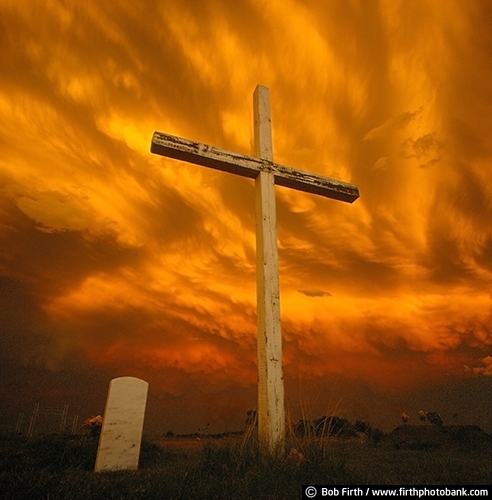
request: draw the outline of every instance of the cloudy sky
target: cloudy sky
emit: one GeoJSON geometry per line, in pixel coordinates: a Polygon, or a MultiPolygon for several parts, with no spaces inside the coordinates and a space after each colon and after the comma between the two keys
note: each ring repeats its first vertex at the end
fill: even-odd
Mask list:
{"type": "Polygon", "coordinates": [[[352,205],[277,187],[278,236],[287,410],[292,419],[334,414],[367,421],[388,431],[400,423],[400,412],[438,411],[446,423],[477,424],[491,431],[490,398],[492,391],[492,134],[492,5],[482,0],[270,0],[156,0],[117,2],[61,0],[0,0],[0,391],[3,429],[14,428],[19,411],[29,416],[35,402],[48,408],[70,404],[70,415],[88,416],[103,412],[108,383],[115,376],[132,375],[150,382],[146,426],[152,432],[192,432],[210,422],[210,431],[241,428],[247,411],[256,407],[256,310],[254,181],[150,154],[151,137],[155,129],[244,154],[252,154],[252,93],[258,83],[270,87],[275,162],[357,184],[361,195],[352,205]]]}

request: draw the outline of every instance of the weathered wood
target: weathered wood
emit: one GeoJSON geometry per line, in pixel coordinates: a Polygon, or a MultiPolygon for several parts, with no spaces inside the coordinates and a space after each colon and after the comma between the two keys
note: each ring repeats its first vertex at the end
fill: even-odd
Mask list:
{"type": "Polygon", "coordinates": [[[351,203],[359,197],[359,191],[357,186],[349,183],[303,171],[275,163],[265,158],[256,158],[223,150],[201,143],[159,132],[155,132],[152,139],[151,152],[160,155],[235,174],[255,179],[260,172],[271,172],[274,176],[275,184],[305,192],[315,194],[329,198],[351,203]]]}
{"type": "Polygon", "coordinates": [[[158,132],[154,133],[151,146],[152,153],[255,179],[256,207],[257,292],[258,342],[258,420],[260,441],[270,453],[281,452],[285,444],[285,419],[281,329],[275,197],[275,184],[334,199],[351,203],[359,197],[359,191],[355,185],[273,163],[269,92],[266,87],[257,86],[254,94],[255,158],[219,149],[205,144],[158,132]]]}
{"type": "MultiPolygon", "coordinates": [[[[280,315],[280,300],[275,195],[274,173],[266,171],[260,171],[255,180],[256,208],[257,310],[258,393],[258,433],[260,444],[271,453],[282,452],[285,435],[285,417],[282,357],[282,339],[280,315]]],[[[254,95],[254,133],[255,155],[270,162],[273,161],[269,90],[265,87],[257,86],[254,95]]]]}

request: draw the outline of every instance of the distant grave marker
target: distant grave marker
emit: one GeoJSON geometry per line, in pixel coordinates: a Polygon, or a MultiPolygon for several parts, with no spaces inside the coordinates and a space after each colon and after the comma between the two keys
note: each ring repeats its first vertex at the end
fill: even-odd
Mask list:
{"type": "Polygon", "coordinates": [[[113,379],[110,383],[96,459],[95,472],[121,470],[134,470],[138,468],[143,425],[148,388],[148,383],[140,379],[132,377],[122,377],[113,379]]]}

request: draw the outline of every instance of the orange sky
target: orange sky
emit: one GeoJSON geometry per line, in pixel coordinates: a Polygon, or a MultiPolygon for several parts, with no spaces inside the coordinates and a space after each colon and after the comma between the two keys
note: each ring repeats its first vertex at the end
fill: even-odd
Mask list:
{"type": "Polygon", "coordinates": [[[314,418],[334,412],[388,429],[398,425],[400,412],[438,411],[446,418],[491,428],[490,401],[492,382],[492,177],[489,170],[492,153],[492,6],[481,0],[350,1],[248,0],[112,2],[61,0],[0,0],[0,386],[4,428],[14,426],[18,411],[30,412],[34,403],[70,406],[82,418],[103,411],[109,379],[129,374],[149,381],[148,429],[184,432],[211,423],[211,430],[241,427],[248,410],[256,406],[256,321],[254,207],[254,181],[149,154],[152,133],[157,130],[246,154],[252,154],[252,93],[258,83],[270,87],[275,162],[358,184],[362,197],[351,205],[277,187],[277,209],[287,409],[295,420],[306,407],[314,418]]]}

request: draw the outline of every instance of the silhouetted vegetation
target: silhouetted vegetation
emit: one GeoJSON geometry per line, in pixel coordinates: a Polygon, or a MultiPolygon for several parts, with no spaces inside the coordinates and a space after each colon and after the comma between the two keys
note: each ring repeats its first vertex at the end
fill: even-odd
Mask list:
{"type": "Polygon", "coordinates": [[[377,443],[384,436],[384,432],[378,429],[373,429],[369,423],[358,420],[353,424],[346,419],[336,416],[328,417],[324,416],[314,420],[301,420],[293,425],[293,432],[296,437],[303,438],[312,438],[335,437],[341,439],[355,439],[365,437],[377,443]]]}

